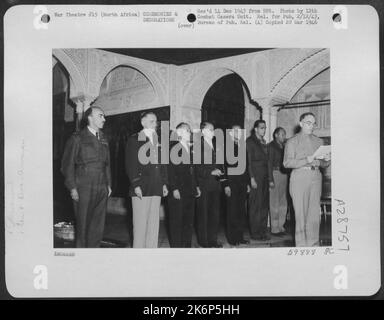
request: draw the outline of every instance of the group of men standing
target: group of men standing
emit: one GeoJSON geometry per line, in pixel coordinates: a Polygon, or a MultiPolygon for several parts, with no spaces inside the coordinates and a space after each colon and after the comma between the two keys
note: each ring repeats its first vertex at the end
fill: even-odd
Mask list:
{"type": "MultiPolygon", "coordinates": [[[[250,136],[246,141],[246,170],[239,174],[230,174],[231,163],[217,161],[217,154],[223,146],[215,142],[215,133],[213,123],[203,122],[200,127],[201,134],[200,149],[203,161],[198,164],[193,163],[194,148],[191,143],[191,127],[186,123],[180,123],[176,128],[177,140],[171,146],[173,151],[182,162],[162,161],[161,145],[156,135],[157,117],[152,111],[141,115],[142,130],[128,138],[125,156],[126,172],[130,181],[129,194],[132,200],[133,222],[133,248],[156,248],[158,244],[161,197],[167,197],[170,247],[187,248],[192,246],[192,234],[195,229],[199,246],[205,248],[218,248],[224,245],[218,242],[221,206],[221,194],[223,189],[226,200],[226,233],[228,242],[233,246],[250,243],[244,238],[246,215],[248,211],[250,237],[263,242],[271,238],[268,229],[268,216],[270,212],[271,234],[283,235],[285,218],[287,211],[287,168],[292,169],[290,189],[296,216],[296,246],[318,246],[320,215],[321,174],[318,168],[329,164],[329,159],[314,159],[313,154],[323,141],[312,134],[315,118],[311,113],[303,114],[300,120],[301,132],[286,142],[284,128],[277,128],[273,133],[274,140],[268,144],[264,140],[266,125],[265,120],[256,120],[250,136]],[[146,162],[142,159],[149,150],[152,161],[146,162]]],[[[76,224],[76,247],[98,247],[102,239],[108,198],[111,193],[111,176],[108,144],[101,131],[105,122],[103,110],[97,107],[91,107],[84,113],[89,125],[68,140],[62,160],[62,172],[74,203],[76,224]]],[[[233,142],[235,156],[240,156],[243,130],[240,125],[233,125],[229,137],[233,142]]]]}

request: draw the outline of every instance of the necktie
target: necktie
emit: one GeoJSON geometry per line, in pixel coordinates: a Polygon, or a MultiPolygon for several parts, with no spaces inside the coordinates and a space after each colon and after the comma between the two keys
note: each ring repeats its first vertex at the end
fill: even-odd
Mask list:
{"type": "Polygon", "coordinates": [[[96,137],[98,141],[99,139],[99,132],[96,132],[96,137]]]}

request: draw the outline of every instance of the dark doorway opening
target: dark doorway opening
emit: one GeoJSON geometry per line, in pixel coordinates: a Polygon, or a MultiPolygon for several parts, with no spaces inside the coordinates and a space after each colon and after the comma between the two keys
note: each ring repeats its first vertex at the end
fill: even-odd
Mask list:
{"type": "Polygon", "coordinates": [[[202,121],[208,121],[214,124],[215,128],[226,129],[230,128],[233,124],[237,124],[244,125],[245,105],[245,99],[249,99],[244,94],[244,88],[245,86],[242,79],[236,74],[231,74],[221,78],[215,82],[207,92],[204,98],[202,106],[202,121]]]}
{"type": "MultiPolygon", "coordinates": [[[[241,77],[236,74],[231,74],[221,78],[214,83],[207,92],[204,98],[202,106],[202,121],[208,121],[212,123],[216,129],[220,129],[224,131],[224,139],[226,139],[225,129],[229,129],[236,124],[242,126],[244,125],[245,109],[245,99],[249,99],[247,95],[247,88],[241,77]]],[[[220,229],[226,229],[227,200],[224,192],[222,192],[220,204],[220,229]]]]}
{"type": "Polygon", "coordinates": [[[170,117],[170,107],[168,106],[143,110],[115,115],[107,116],[103,131],[109,143],[111,165],[112,187],[112,197],[126,197],[128,193],[128,184],[129,182],[125,172],[125,147],[128,137],[133,134],[138,132],[142,129],[141,124],[140,117],[143,112],[153,112],[156,114],[158,122],[158,136],[161,137],[160,126],[161,128],[160,121],[169,121],[170,117]]]}

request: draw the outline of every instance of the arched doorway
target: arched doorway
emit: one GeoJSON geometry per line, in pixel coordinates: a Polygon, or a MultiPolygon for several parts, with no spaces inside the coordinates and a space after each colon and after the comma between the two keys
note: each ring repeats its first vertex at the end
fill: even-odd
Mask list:
{"type": "MultiPolygon", "coordinates": [[[[236,124],[244,127],[245,122],[246,106],[247,104],[249,107],[249,96],[247,92],[247,88],[241,77],[235,73],[231,73],[220,78],[210,87],[204,97],[201,110],[201,117],[202,121],[208,121],[212,123],[216,129],[221,129],[224,133],[224,144],[226,137],[225,130],[236,124]]],[[[219,238],[224,236],[224,231],[226,228],[226,221],[225,217],[227,213],[227,207],[226,196],[222,193],[221,198],[220,225],[219,238]]]]}
{"type": "Polygon", "coordinates": [[[245,95],[246,89],[245,85],[241,77],[234,73],[225,76],[216,81],[209,89],[205,95],[202,105],[202,121],[207,121],[212,122],[215,126],[215,128],[219,128],[224,130],[230,128],[232,125],[237,124],[244,125],[245,109],[245,100],[249,98],[245,95]]]}
{"type": "MultiPolygon", "coordinates": [[[[127,196],[128,184],[128,179],[125,172],[125,148],[128,137],[133,134],[141,130],[140,116],[143,111],[153,111],[157,115],[158,121],[169,120],[170,115],[169,106],[158,106],[159,98],[156,90],[154,86],[147,76],[137,69],[126,65],[121,65],[114,68],[106,75],[101,84],[99,97],[94,101],[93,105],[101,107],[104,111],[106,115],[106,122],[103,131],[109,141],[110,153],[113,197],[123,198],[127,196]]],[[[161,136],[159,131],[159,137],[161,136]]]]}
{"type": "Polygon", "coordinates": [[[102,107],[107,115],[117,114],[135,111],[144,109],[150,106],[158,106],[158,100],[157,93],[154,86],[147,76],[139,70],[129,66],[121,65],[114,68],[107,73],[102,82],[100,88],[99,95],[94,104],[102,107]]]}
{"type": "Polygon", "coordinates": [[[311,112],[315,114],[316,118],[317,126],[314,131],[314,134],[323,138],[330,138],[331,132],[330,123],[330,68],[328,68],[315,75],[300,88],[296,92],[290,100],[287,105],[277,111],[277,126],[283,127],[287,133],[287,137],[290,137],[297,133],[298,120],[301,114],[307,112],[311,112]]]}

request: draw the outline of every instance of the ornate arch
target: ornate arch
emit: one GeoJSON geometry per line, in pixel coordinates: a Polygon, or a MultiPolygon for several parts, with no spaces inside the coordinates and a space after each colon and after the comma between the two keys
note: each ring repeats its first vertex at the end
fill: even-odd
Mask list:
{"type": "Polygon", "coordinates": [[[165,91],[159,78],[152,72],[144,66],[133,62],[115,61],[113,63],[109,64],[104,68],[100,71],[99,76],[97,81],[94,85],[98,88],[97,96],[99,96],[102,83],[106,76],[114,69],[118,67],[127,67],[132,68],[136,70],[145,76],[153,87],[158,100],[159,105],[166,105],[167,103],[165,96],[166,96],[165,91]]]}
{"type": "Polygon", "coordinates": [[[70,98],[74,97],[84,95],[86,91],[85,79],[81,72],[73,61],[63,50],[59,49],[54,49],[53,54],[54,58],[60,62],[65,67],[69,74],[71,83],[70,90],[70,98]]]}
{"type": "Polygon", "coordinates": [[[242,80],[245,84],[249,93],[249,85],[242,75],[242,74],[232,69],[221,67],[213,67],[208,69],[203,72],[197,73],[194,78],[189,85],[185,90],[183,97],[183,106],[191,107],[200,109],[202,105],[205,96],[211,86],[217,81],[221,78],[227,75],[232,74],[237,74],[242,80]]]}
{"type": "Polygon", "coordinates": [[[330,58],[329,49],[322,49],[305,58],[295,65],[274,84],[271,89],[270,93],[271,101],[280,102],[278,103],[286,102],[290,101],[297,91],[307,82],[316,75],[326,69],[330,67],[330,58]]]}

